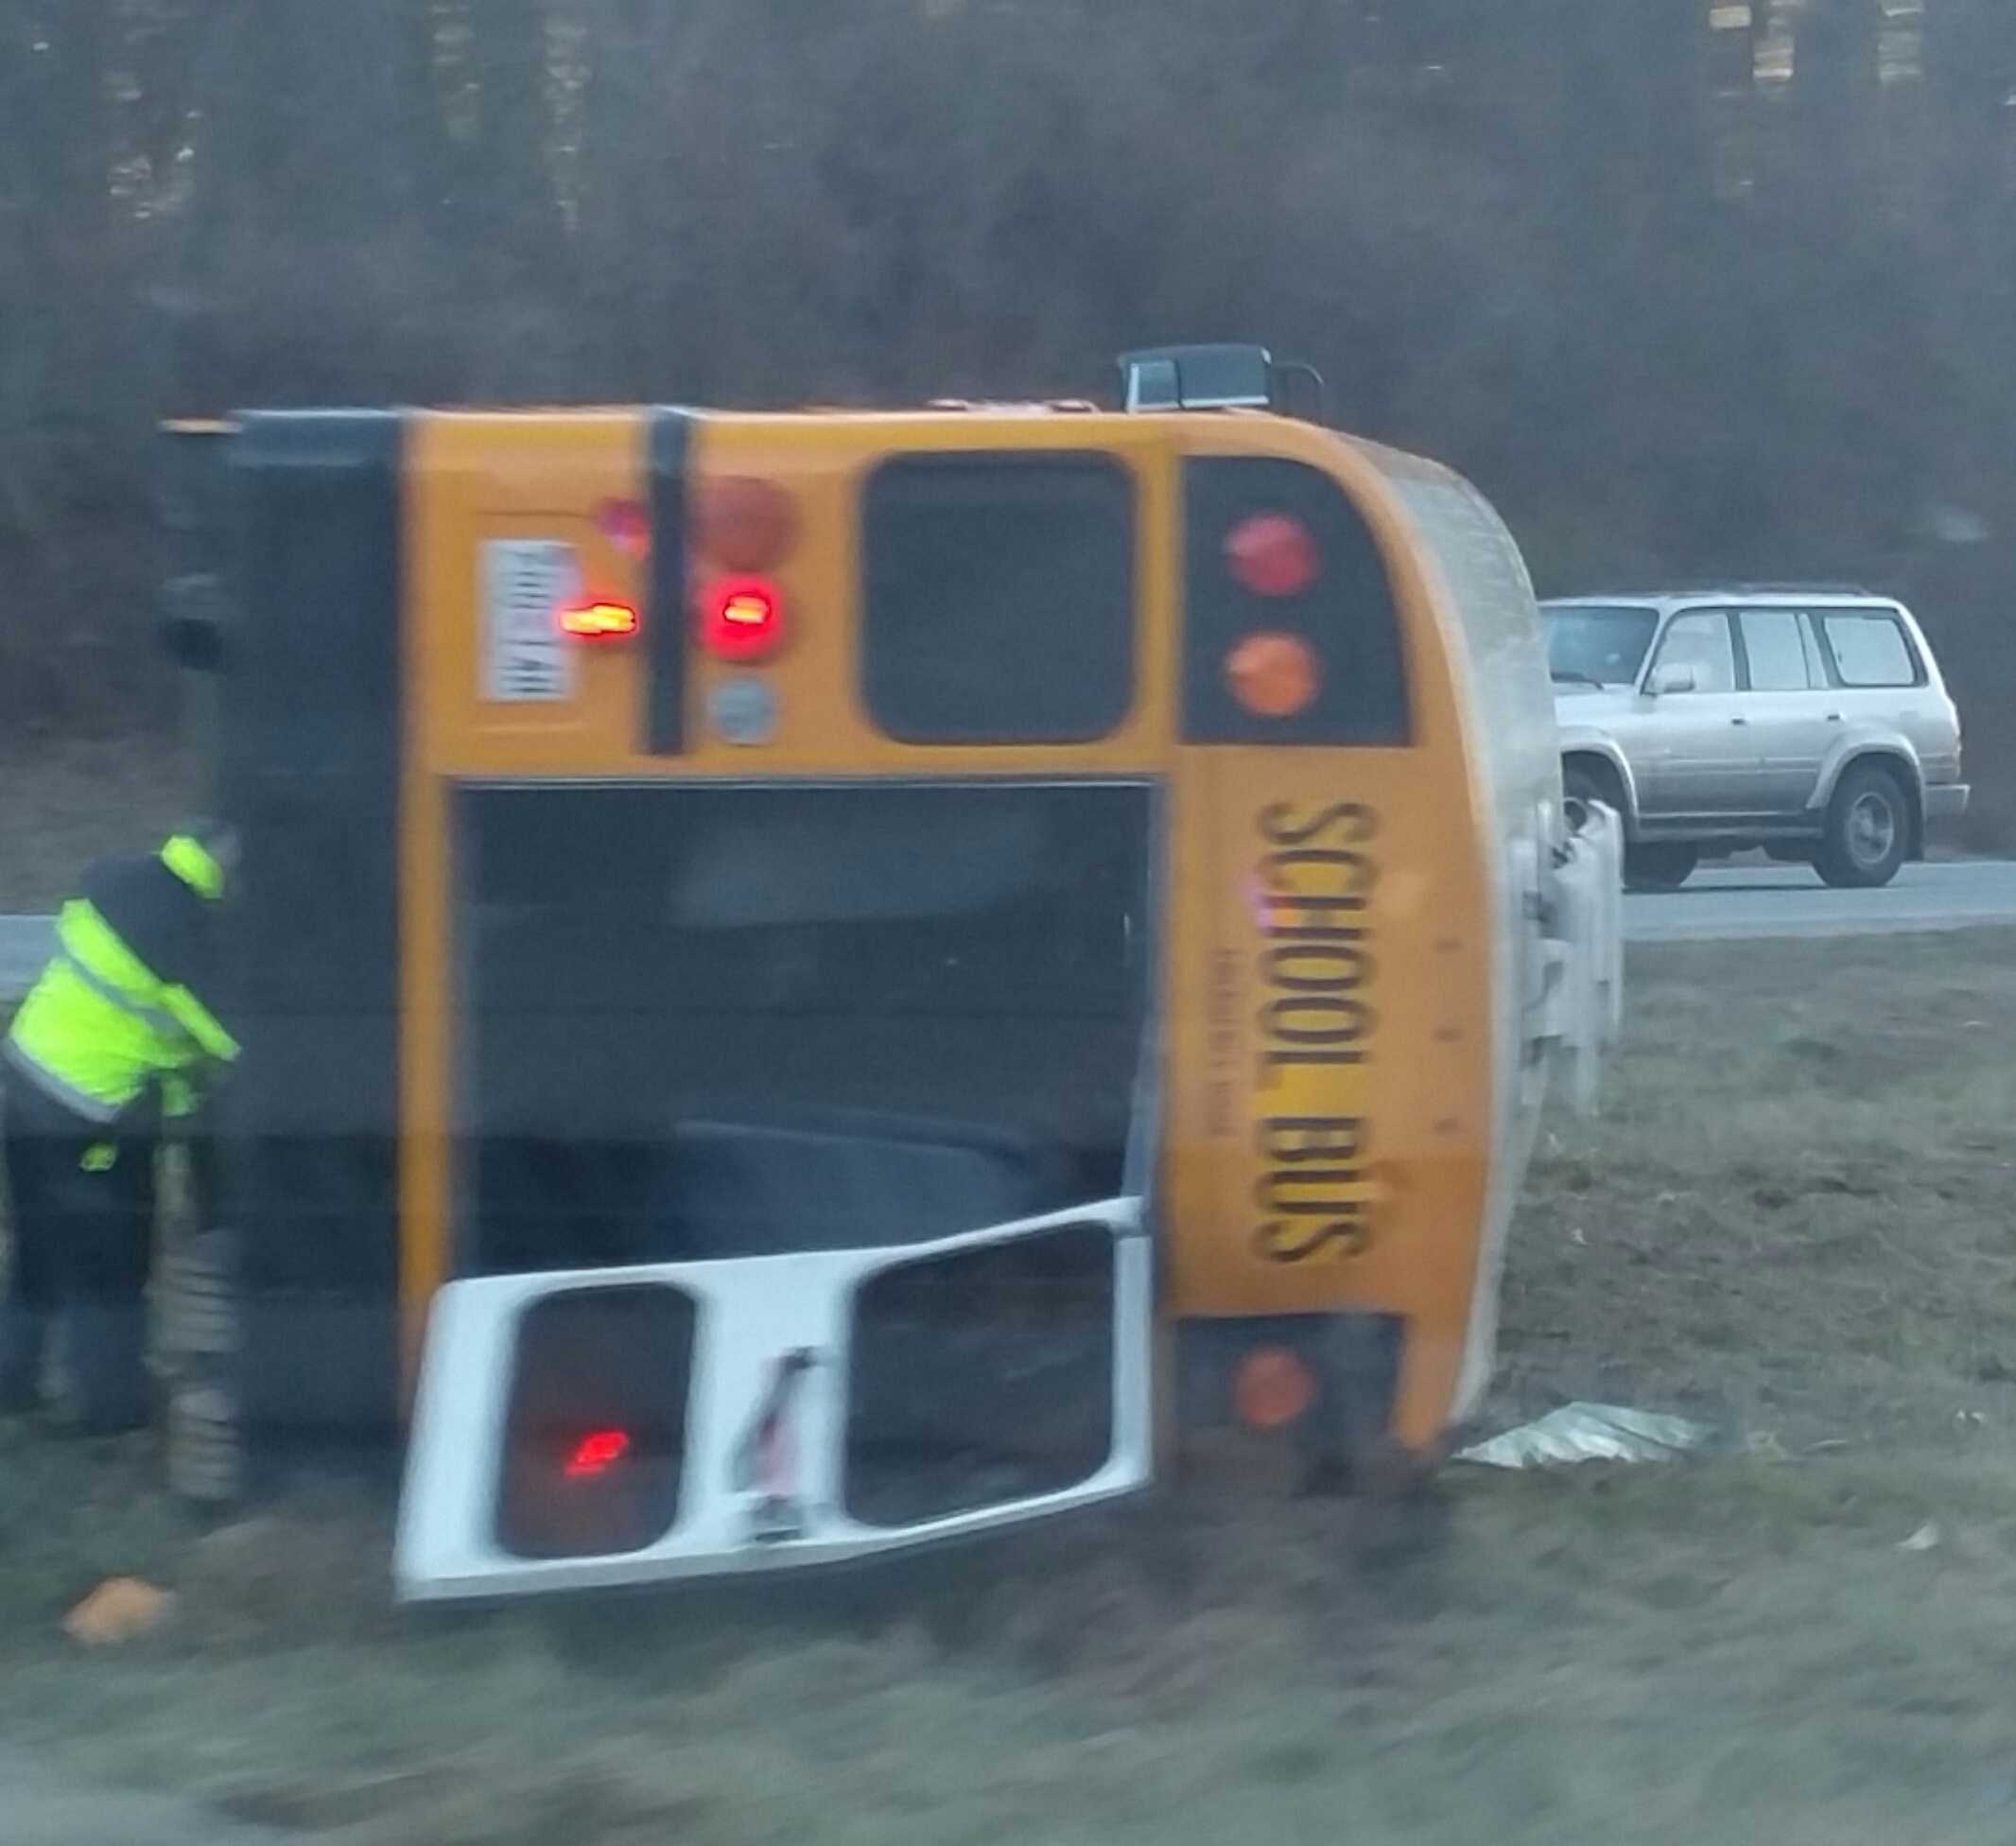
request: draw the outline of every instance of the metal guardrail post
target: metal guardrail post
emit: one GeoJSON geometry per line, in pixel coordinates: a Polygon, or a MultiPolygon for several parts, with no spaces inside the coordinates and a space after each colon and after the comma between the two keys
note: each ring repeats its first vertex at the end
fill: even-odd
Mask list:
{"type": "Polygon", "coordinates": [[[0,915],[0,1005],[11,1004],[24,997],[37,976],[52,949],[54,917],[35,915],[0,915]]]}

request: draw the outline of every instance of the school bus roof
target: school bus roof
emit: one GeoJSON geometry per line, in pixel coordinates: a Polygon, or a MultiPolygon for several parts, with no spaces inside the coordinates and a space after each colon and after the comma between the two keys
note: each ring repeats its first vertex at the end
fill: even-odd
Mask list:
{"type": "MultiPolygon", "coordinates": [[[[1163,421],[1219,422],[1226,419],[1303,424],[1308,420],[1252,407],[1127,410],[1081,399],[1032,400],[973,400],[944,398],[919,405],[887,406],[811,404],[793,407],[754,409],[716,405],[678,406],[686,414],[699,418],[767,422],[938,422],[959,419],[1011,418],[1066,418],[1123,419],[1130,424],[1163,421]]],[[[501,420],[636,415],[660,407],[643,404],[541,404],[537,405],[419,405],[397,408],[416,416],[495,417],[501,420]]],[[[264,413],[253,407],[221,417],[164,419],[158,427],[162,433],[173,435],[230,435],[241,430],[243,417],[264,413]]],[[[312,407],[303,407],[302,414],[314,414],[312,407]]]]}

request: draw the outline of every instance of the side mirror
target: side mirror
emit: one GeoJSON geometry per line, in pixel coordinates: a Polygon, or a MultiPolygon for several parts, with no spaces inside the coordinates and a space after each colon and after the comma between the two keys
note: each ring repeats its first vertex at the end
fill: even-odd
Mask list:
{"type": "Polygon", "coordinates": [[[1646,692],[1653,697],[1695,691],[1698,687],[1694,667],[1689,664],[1674,663],[1655,667],[1646,685],[1646,692]]]}

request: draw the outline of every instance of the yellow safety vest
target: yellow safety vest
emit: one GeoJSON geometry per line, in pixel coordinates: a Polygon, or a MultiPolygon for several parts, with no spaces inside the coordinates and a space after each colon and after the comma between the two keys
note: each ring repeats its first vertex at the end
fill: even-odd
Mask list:
{"type": "MultiPolygon", "coordinates": [[[[235,1060],[240,1047],[215,1017],[186,987],[163,981],[138,958],[90,902],[78,898],[63,906],[57,922],[58,950],[16,1014],[4,1054],[20,1073],[69,1111],[93,1123],[113,1124],[157,1084],[169,1115],[188,1113],[197,1088],[209,1068],[235,1060]]],[[[164,863],[206,898],[215,898],[222,881],[210,856],[195,842],[178,836],[162,854],[164,863]]]]}

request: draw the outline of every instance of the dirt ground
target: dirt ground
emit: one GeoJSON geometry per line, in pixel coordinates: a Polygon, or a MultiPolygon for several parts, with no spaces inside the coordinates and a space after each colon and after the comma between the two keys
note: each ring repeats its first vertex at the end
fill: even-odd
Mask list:
{"type": "Polygon", "coordinates": [[[2008,1842],[2016,1828],[2016,933],[1634,949],[1629,1039],[1601,1123],[1555,1123],[1512,1246],[1494,1423],[1577,1396],[1704,1416],[1717,1426],[1715,1453],[1687,1463],[1527,1476],[1452,1467],[1425,1506],[1399,1516],[1321,1504],[1161,1496],[1084,1530],[932,1562],[922,1575],[412,1619],[386,1604],[386,1506],[339,1487],[206,1533],[161,1498],[148,1443],[75,1446],[43,1422],[0,1427],[0,1741],[56,1773],[177,1793],[230,1818],[346,1846],[473,1842],[1218,1842],[1249,1838],[1416,1842],[2008,1842]],[[177,1591],[178,1614],[159,1636],[114,1652],[78,1654],[56,1629],[67,1600],[109,1572],[139,1572],[177,1591]]]}

